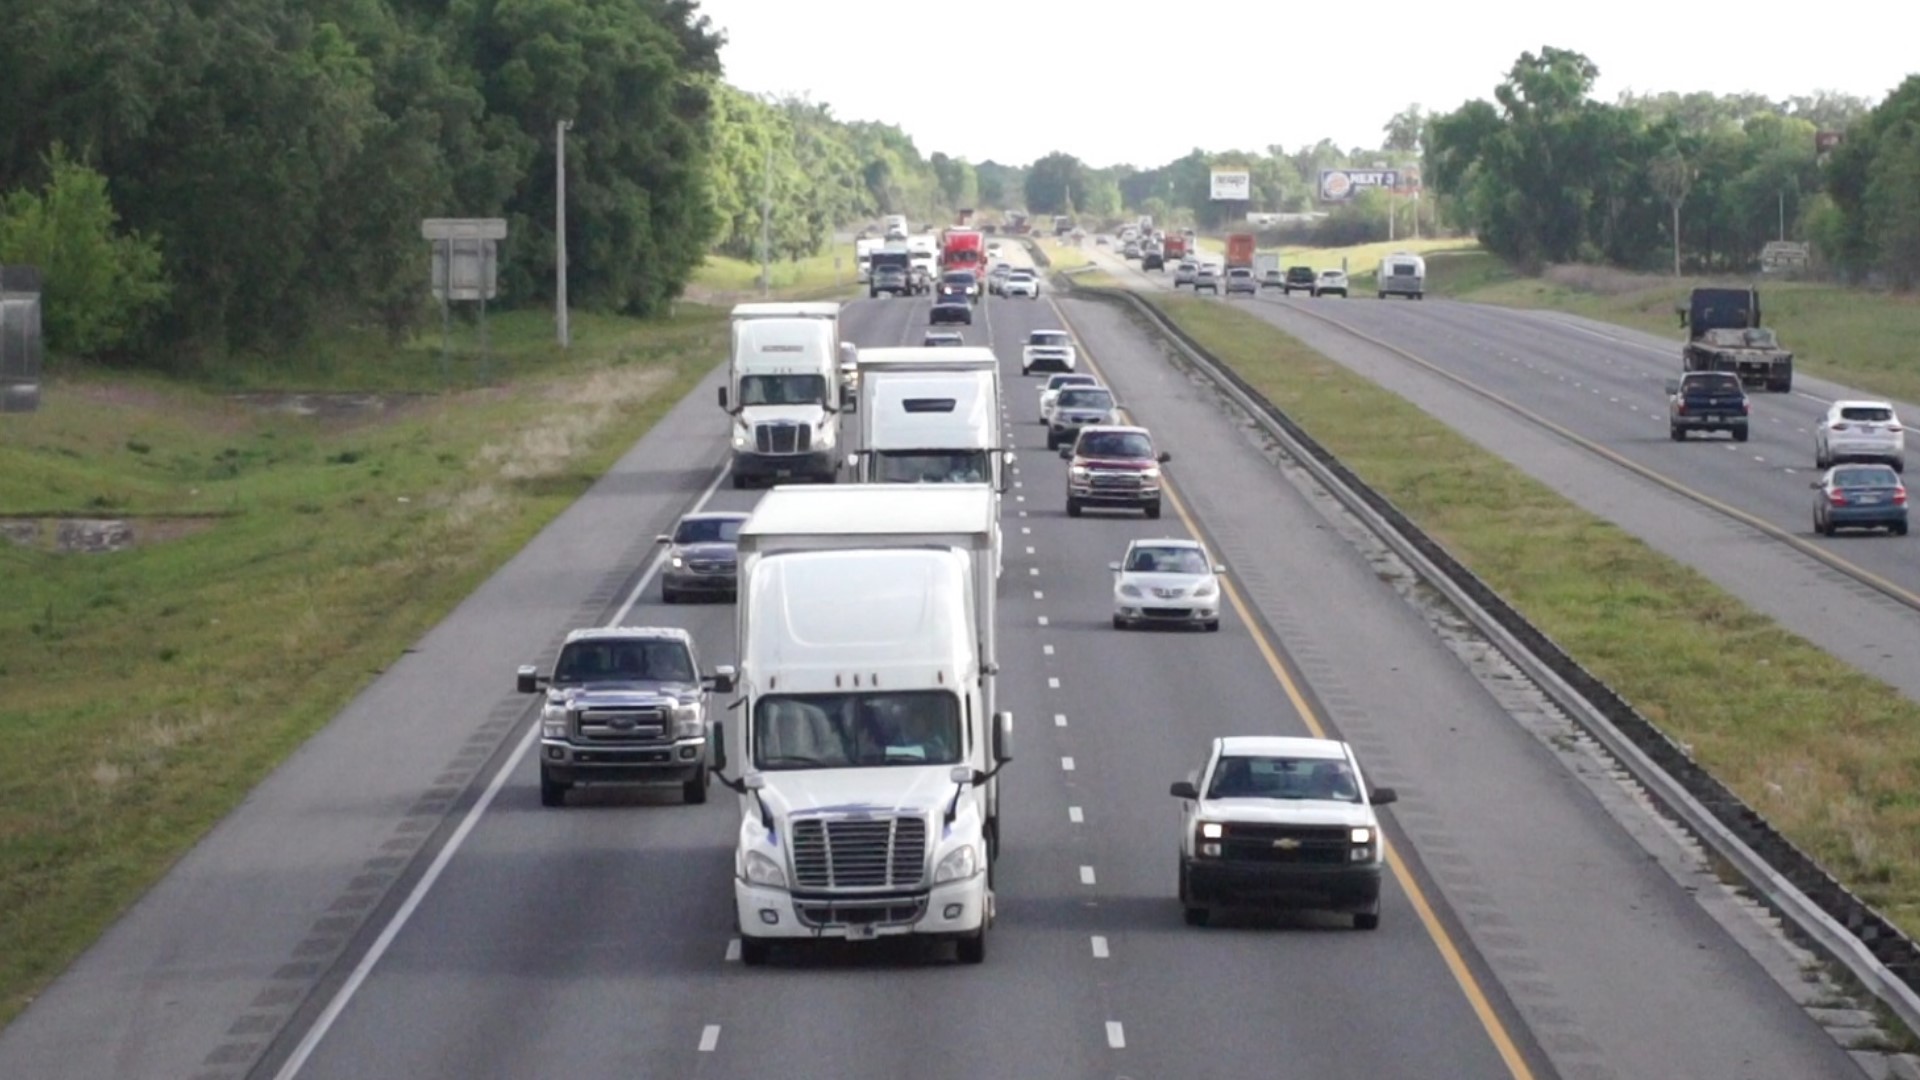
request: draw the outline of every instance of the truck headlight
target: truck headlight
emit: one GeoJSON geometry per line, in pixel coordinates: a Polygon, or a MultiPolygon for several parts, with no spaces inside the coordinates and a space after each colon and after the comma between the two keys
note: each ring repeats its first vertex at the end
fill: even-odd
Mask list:
{"type": "Polygon", "coordinates": [[[975,847],[969,843],[949,853],[941,861],[936,868],[934,879],[935,883],[964,880],[975,876],[978,872],[979,865],[975,847]]]}
{"type": "Polygon", "coordinates": [[[1200,826],[1201,836],[1206,839],[1221,839],[1224,834],[1224,828],[1221,823],[1209,822],[1203,822],[1200,826]]]}
{"type": "Polygon", "coordinates": [[[750,883],[767,887],[785,889],[787,882],[783,869],[775,859],[756,851],[748,853],[746,861],[746,876],[750,883]]]}
{"type": "Polygon", "coordinates": [[[673,568],[680,569],[684,567],[684,560],[680,555],[676,555],[671,558],[671,564],[673,568]]]}
{"type": "Polygon", "coordinates": [[[1356,845],[1364,845],[1371,844],[1373,840],[1373,833],[1371,829],[1366,827],[1355,827],[1350,830],[1350,841],[1356,845]]]}
{"type": "Polygon", "coordinates": [[[673,711],[674,732],[677,739],[696,738],[705,734],[704,722],[697,707],[693,706],[678,706],[673,711]]]}
{"type": "Polygon", "coordinates": [[[732,438],[732,446],[736,449],[747,449],[751,443],[751,432],[743,426],[736,426],[733,431],[732,438]]]}
{"type": "Polygon", "coordinates": [[[546,739],[563,740],[567,735],[567,726],[565,720],[544,720],[542,724],[542,737],[546,739]]]}
{"type": "Polygon", "coordinates": [[[1076,465],[1070,468],[1070,473],[1073,478],[1078,479],[1083,479],[1087,477],[1089,473],[1088,467],[1076,465]]]}
{"type": "Polygon", "coordinates": [[[1150,467],[1142,471],[1142,478],[1146,480],[1158,480],[1161,476],[1161,472],[1159,468],[1155,467],[1150,467]]]}

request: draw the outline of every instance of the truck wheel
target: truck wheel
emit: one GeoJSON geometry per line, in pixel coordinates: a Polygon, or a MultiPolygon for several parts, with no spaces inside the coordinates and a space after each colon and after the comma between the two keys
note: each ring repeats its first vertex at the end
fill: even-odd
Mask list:
{"type": "Polygon", "coordinates": [[[1210,912],[1208,908],[1189,906],[1183,908],[1183,917],[1186,925],[1197,927],[1203,927],[1209,924],[1210,912]]]}
{"type": "Polygon", "coordinates": [[[956,951],[958,961],[963,964],[974,965],[983,963],[986,955],[986,930],[984,926],[971,937],[962,938],[958,941],[956,951]]]}
{"type": "Polygon", "coordinates": [[[662,590],[662,603],[670,605],[681,603],[682,596],[679,591],[667,586],[663,585],[662,590]]]}
{"type": "Polygon", "coordinates": [[[742,935],[741,940],[741,960],[744,965],[753,967],[764,966],[770,958],[772,946],[768,940],[742,935]]]}
{"type": "Polygon", "coordinates": [[[1681,442],[1685,441],[1686,436],[1684,429],[1677,426],[1670,426],[1670,437],[1672,441],[1681,442]]]}
{"type": "Polygon", "coordinates": [[[1205,622],[1204,626],[1204,630],[1208,632],[1217,632],[1220,628],[1220,620],[1216,618],[1205,622]]]}
{"type": "Polygon", "coordinates": [[[565,807],[565,794],[571,785],[552,779],[546,769],[542,768],[540,774],[540,793],[542,807],[565,807]]]}
{"type": "Polygon", "coordinates": [[[1157,500],[1146,505],[1145,510],[1145,516],[1149,519],[1160,519],[1162,507],[1160,501],[1157,500]]]}
{"type": "Polygon", "coordinates": [[[1791,393],[1792,377],[1789,375],[1782,379],[1773,387],[1777,392],[1784,393],[1791,393]]]}
{"type": "Polygon", "coordinates": [[[1743,443],[1748,441],[1749,435],[1749,428],[1745,426],[1741,426],[1733,429],[1733,437],[1734,441],[1743,443]]]}
{"type": "Polygon", "coordinates": [[[1352,922],[1354,929],[1369,931],[1377,929],[1380,921],[1380,916],[1376,906],[1375,910],[1366,912],[1357,912],[1352,915],[1352,922]]]}
{"type": "Polygon", "coordinates": [[[747,478],[736,472],[731,476],[732,486],[737,490],[744,490],[748,485],[747,478]]]}
{"type": "Polygon", "coordinates": [[[1082,512],[1081,504],[1076,499],[1069,497],[1067,501],[1066,510],[1069,517],[1076,518],[1080,517],[1082,512]]]}
{"type": "Polygon", "coordinates": [[[689,779],[683,783],[683,802],[690,805],[699,805],[707,802],[709,781],[709,772],[703,766],[695,777],[689,779]]]}

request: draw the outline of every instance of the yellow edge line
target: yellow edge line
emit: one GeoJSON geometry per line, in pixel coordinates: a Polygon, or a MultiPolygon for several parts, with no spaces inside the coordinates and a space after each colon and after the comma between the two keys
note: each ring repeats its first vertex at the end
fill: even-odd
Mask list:
{"type": "MultiPolygon", "coordinates": [[[[1423,890],[1391,844],[1384,853],[1391,870],[1514,1080],[1535,1080],[1531,1068],[1447,929],[1441,922],[1423,890]]],[[[1257,648],[1294,708],[1315,738],[1329,738],[1323,722],[1300,689],[1231,580],[1220,582],[1234,609],[1251,634],[1257,648]]],[[[1107,381],[1085,347],[1084,341],[1052,296],[1047,302],[1073,338],[1079,353],[1094,374],[1107,381]]],[[[1169,479],[1162,478],[1163,490],[1183,524],[1197,540],[1202,533],[1169,479]]],[[[1131,423],[1131,414],[1124,408],[1119,411],[1131,423]]]]}

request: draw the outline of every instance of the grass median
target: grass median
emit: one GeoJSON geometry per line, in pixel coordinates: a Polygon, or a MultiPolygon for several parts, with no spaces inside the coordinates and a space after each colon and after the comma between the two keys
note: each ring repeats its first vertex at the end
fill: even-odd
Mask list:
{"type": "Polygon", "coordinates": [[[41,411],[0,423],[0,500],[13,541],[0,540],[0,768],[0,1024],[7,1020],[278,763],[576,497],[726,354],[725,309],[683,305],[675,317],[645,321],[576,314],[572,349],[558,350],[546,311],[495,315],[492,356],[483,362],[467,329],[443,367],[437,332],[395,349],[376,339],[338,338],[306,360],[277,358],[185,383],[99,372],[50,382],[41,411]],[[75,552],[61,537],[79,518],[118,520],[132,528],[133,546],[114,552],[75,552]],[[354,390],[348,395],[232,394],[272,385],[354,390]]]}
{"type": "Polygon", "coordinates": [[[1332,361],[1272,325],[1224,304],[1152,295],[1150,301],[1245,378],[1580,661],[1690,750],[1712,772],[1839,878],[1911,934],[1920,935],[1920,706],[1747,607],[1703,576],[1581,508],[1404,400],[1332,361]]]}

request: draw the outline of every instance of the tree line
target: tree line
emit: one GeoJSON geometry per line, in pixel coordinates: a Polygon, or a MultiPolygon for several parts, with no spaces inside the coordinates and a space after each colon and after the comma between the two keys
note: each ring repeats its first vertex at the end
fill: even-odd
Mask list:
{"type": "Polygon", "coordinates": [[[835,226],[880,211],[930,216],[980,193],[971,165],[938,155],[926,160],[896,127],[838,121],[823,104],[751,97],[722,81],[721,37],[691,0],[216,0],[159,6],[134,0],[7,0],[0,44],[0,262],[40,264],[46,284],[46,329],[53,352],[127,363],[186,365],[199,350],[246,350],[286,344],[329,324],[377,325],[399,339],[431,314],[422,217],[504,217],[510,232],[499,253],[502,303],[532,305],[553,296],[556,125],[571,120],[566,141],[570,299],[584,307],[642,315],[663,309],[712,249],[743,256],[757,251],[762,200],[770,196],[774,256],[817,252],[835,226]]]}

